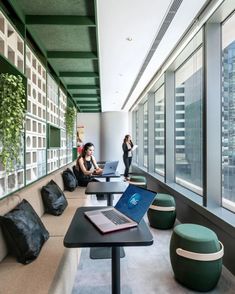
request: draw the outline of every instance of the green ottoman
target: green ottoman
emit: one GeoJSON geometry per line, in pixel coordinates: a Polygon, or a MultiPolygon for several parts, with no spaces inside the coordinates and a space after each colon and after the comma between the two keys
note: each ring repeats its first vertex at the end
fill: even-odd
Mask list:
{"type": "Polygon", "coordinates": [[[175,226],[170,243],[170,257],[172,266],[176,280],[188,288],[198,291],[204,292],[213,289],[216,285],[220,277],[222,268],[223,245],[218,239],[216,234],[211,230],[206,227],[194,224],[183,224],[175,226]]]}
{"type": "Polygon", "coordinates": [[[159,229],[169,229],[173,227],[175,220],[176,217],[175,202],[174,198],[170,195],[161,193],[158,193],[148,211],[147,214],[150,225],[152,227],[159,229]]]}
{"type": "Polygon", "coordinates": [[[147,188],[147,184],[146,177],[141,175],[132,175],[130,178],[130,179],[129,183],[135,185],[137,185],[144,188],[147,188]]]}

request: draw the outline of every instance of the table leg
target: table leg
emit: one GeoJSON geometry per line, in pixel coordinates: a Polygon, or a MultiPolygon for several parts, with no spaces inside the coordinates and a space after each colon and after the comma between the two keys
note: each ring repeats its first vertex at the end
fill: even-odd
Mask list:
{"type": "MultiPolygon", "coordinates": [[[[111,259],[112,257],[112,248],[110,247],[94,247],[90,248],[90,258],[93,259],[111,259]]],[[[123,247],[120,247],[120,258],[124,258],[125,256],[125,252],[123,247]]]]}
{"type": "Polygon", "coordinates": [[[112,247],[112,294],[120,294],[120,247],[112,247]]]}
{"type": "Polygon", "coordinates": [[[107,206],[113,206],[113,194],[107,194],[107,206]]]}

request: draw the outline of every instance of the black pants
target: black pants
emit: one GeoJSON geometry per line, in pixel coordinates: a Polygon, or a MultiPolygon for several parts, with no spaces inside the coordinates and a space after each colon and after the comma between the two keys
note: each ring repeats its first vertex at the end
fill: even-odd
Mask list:
{"type": "Polygon", "coordinates": [[[125,167],[124,177],[128,177],[129,175],[129,169],[131,165],[132,159],[132,157],[124,157],[123,155],[123,159],[125,167]]]}

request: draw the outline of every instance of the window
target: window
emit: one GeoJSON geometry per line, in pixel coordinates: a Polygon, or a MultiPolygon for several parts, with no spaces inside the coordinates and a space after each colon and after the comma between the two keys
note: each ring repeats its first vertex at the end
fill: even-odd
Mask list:
{"type": "Polygon", "coordinates": [[[165,171],[165,136],[164,132],[165,130],[164,117],[165,113],[164,102],[164,85],[162,85],[155,93],[155,106],[154,117],[155,127],[154,142],[155,150],[154,155],[155,153],[154,160],[154,168],[155,172],[160,173],[158,174],[164,175],[165,171]]]}
{"type": "Polygon", "coordinates": [[[222,26],[222,105],[222,125],[221,123],[222,129],[222,175],[222,200],[223,206],[235,212],[235,34],[234,30],[235,20],[235,15],[232,15],[222,26]]]}
{"type": "Polygon", "coordinates": [[[178,69],[175,72],[175,168],[176,182],[197,193],[202,194],[202,48],[200,48],[178,69]]]}
{"type": "Polygon", "coordinates": [[[148,165],[148,106],[147,102],[145,102],[143,107],[144,109],[144,120],[143,133],[144,149],[143,147],[144,153],[143,164],[147,169],[148,165]]]}

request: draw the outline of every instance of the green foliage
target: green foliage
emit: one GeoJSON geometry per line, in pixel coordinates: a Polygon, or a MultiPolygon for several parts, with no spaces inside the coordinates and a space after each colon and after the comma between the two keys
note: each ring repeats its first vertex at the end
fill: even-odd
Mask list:
{"type": "Polygon", "coordinates": [[[23,128],[25,117],[25,88],[22,81],[22,77],[19,75],[17,76],[9,74],[5,74],[1,73],[0,76],[0,145],[0,159],[4,167],[9,170],[13,169],[15,163],[19,162],[21,142],[21,132],[23,128]]]}
{"type": "Polygon", "coordinates": [[[76,116],[76,111],[75,107],[67,106],[65,116],[65,122],[67,134],[70,137],[72,137],[74,129],[75,118],[76,116]]]}

